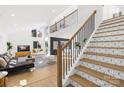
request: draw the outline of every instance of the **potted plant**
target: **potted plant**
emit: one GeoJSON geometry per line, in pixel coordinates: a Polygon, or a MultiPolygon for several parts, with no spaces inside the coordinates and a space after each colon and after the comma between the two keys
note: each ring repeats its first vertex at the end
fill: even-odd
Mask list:
{"type": "Polygon", "coordinates": [[[81,47],[80,43],[79,42],[75,42],[75,47],[80,49],[81,47]]]}
{"type": "Polygon", "coordinates": [[[83,42],[86,43],[87,39],[88,38],[84,38],[83,42]]]}
{"type": "Polygon", "coordinates": [[[13,47],[11,43],[12,42],[7,42],[7,50],[10,55],[12,55],[11,50],[13,47]]]}
{"type": "Polygon", "coordinates": [[[35,53],[36,53],[36,49],[32,49],[32,52],[35,53]]]}

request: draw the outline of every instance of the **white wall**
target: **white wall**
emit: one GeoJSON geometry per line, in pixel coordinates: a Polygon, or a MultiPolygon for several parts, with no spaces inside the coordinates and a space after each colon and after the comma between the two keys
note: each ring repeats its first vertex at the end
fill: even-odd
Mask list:
{"type": "Polygon", "coordinates": [[[7,39],[6,35],[1,32],[0,33],[0,54],[2,54],[6,52],[7,50],[7,45],[6,47],[7,39]]]}
{"type": "Polygon", "coordinates": [[[105,5],[103,8],[103,20],[108,19],[113,17],[113,14],[117,12],[117,10],[118,6],[114,5],[105,5]]]}
{"type": "Polygon", "coordinates": [[[78,6],[77,5],[73,5],[69,7],[61,13],[54,19],[52,20],[50,24],[52,25],[53,24],[56,22],[57,22],[62,19],[66,16],[68,15],[77,9],[78,9],[78,6]]]}
{"type": "MultiPolygon", "coordinates": [[[[5,26],[1,26],[3,27],[0,29],[1,32],[5,34],[5,35],[2,40],[4,39],[4,42],[0,43],[1,44],[3,45],[4,43],[4,46],[2,50],[5,50],[4,52],[6,52],[6,47],[5,48],[6,45],[5,40],[11,42],[13,47],[12,51],[13,57],[15,54],[16,51],[17,53],[17,46],[20,45],[30,45],[31,49],[32,52],[33,46],[33,41],[39,41],[41,44],[44,51],[45,47],[44,38],[43,40],[44,37],[44,28],[46,27],[41,28],[43,27],[38,27],[40,28],[32,26],[27,25],[29,26],[25,25],[19,25],[17,26],[16,24],[16,27],[10,26],[12,27],[5,28],[5,26]],[[31,33],[31,29],[32,30],[35,29],[36,29],[43,32],[42,37],[43,35],[43,38],[36,38],[32,37],[31,33]]],[[[1,51],[1,46],[0,49],[1,51]]]]}
{"type": "Polygon", "coordinates": [[[124,14],[124,5],[105,5],[103,8],[103,20],[107,19],[112,18],[114,13],[117,13],[121,11],[123,16],[124,14]]]}
{"type": "Polygon", "coordinates": [[[123,16],[124,14],[124,5],[118,5],[116,6],[120,9],[118,10],[121,11],[123,16]]]}
{"type": "Polygon", "coordinates": [[[79,24],[81,24],[82,25],[88,18],[93,12],[95,10],[96,10],[96,14],[95,23],[95,27],[96,27],[101,23],[102,19],[103,12],[102,11],[102,5],[83,5],[79,6],[79,24]]]}

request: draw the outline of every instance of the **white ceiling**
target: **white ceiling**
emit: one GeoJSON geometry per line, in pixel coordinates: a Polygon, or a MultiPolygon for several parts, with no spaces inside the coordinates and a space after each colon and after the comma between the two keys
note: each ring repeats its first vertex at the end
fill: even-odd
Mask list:
{"type": "Polygon", "coordinates": [[[48,23],[56,17],[62,12],[70,6],[68,5],[2,5],[4,6],[0,5],[0,25],[3,25],[1,26],[6,25],[7,27],[7,25],[11,26],[9,25],[28,25],[26,26],[35,25],[42,25],[48,23]]]}

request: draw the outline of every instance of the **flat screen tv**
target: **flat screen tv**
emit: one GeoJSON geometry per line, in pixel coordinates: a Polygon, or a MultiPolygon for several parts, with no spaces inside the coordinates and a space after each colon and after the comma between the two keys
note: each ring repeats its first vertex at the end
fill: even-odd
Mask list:
{"type": "Polygon", "coordinates": [[[18,46],[17,47],[17,51],[20,52],[30,52],[30,46],[28,45],[20,45],[18,46]]]}

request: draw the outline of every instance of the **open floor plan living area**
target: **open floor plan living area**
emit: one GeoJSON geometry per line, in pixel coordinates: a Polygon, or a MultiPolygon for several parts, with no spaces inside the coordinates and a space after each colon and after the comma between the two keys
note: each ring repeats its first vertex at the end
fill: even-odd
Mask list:
{"type": "Polygon", "coordinates": [[[124,87],[124,5],[0,5],[0,87],[124,87]]]}

